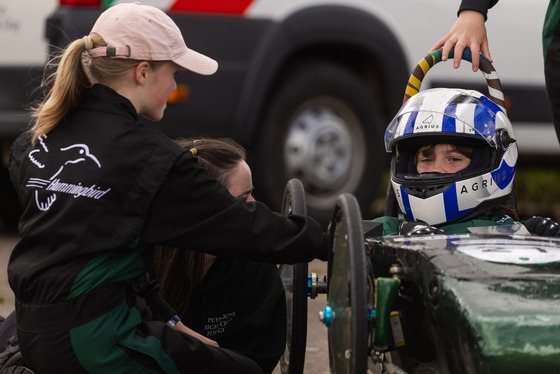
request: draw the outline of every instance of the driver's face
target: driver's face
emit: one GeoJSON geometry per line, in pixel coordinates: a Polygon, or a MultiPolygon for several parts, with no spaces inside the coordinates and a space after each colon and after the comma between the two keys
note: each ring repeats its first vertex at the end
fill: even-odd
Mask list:
{"type": "Polygon", "coordinates": [[[438,144],[434,145],[421,146],[417,152],[417,162],[416,167],[419,174],[431,172],[444,173],[455,173],[469,166],[471,158],[461,153],[450,144],[438,144]]]}

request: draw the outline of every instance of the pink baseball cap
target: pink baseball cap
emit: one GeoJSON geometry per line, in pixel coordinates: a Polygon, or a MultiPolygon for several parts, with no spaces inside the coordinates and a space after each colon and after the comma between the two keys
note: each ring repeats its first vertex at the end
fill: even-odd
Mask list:
{"type": "Polygon", "coordinates": [[[216,61],[187,47],[178,27],[166,13],[156,7],[144,5],[139,2],[119,4],[109,8],[99,16],[90,33],[96,33],[102,37],[107,44],[107,47],[100,47],[89,50],[89,54],[92,58],[104,56],[152,61],[171,61],[184,68],[199,74],[210,75],[216,72],[218,65],[216,61]]]}

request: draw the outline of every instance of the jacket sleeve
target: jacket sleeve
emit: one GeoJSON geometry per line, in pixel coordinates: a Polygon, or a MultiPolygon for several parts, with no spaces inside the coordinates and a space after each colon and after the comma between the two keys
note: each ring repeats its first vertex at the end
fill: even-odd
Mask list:
{"type": "Polygon", "coordinates": [[[487,19],[488,9],[492,8],[499,0],[462,0],[457,14],[464,10],[474,10],[479,12],[483,14],[486,21],[487,19]]]}
{"type": "Polygon", "coordinates": [[[141,240],[152,244],[160,244],[200,251],[219,256],[242,258],[273,263],[291,263],[306,262],[316,258],[327,261],[329,241],[321,226],[310,217],[294,215],[287,217],[272,211],[264,204],[257,202],[247,202],[242,199],[236,199],[217,181],[209,177],[205,170],[197,165],[194,157],[185,154],[180,158],[167,176],[151,205],[142,233],[141,240]]]}

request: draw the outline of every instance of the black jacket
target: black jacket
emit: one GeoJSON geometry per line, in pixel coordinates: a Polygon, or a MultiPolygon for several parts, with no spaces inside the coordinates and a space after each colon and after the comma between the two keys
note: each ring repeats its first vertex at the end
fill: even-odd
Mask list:
{"type": "Polygon", "coordinates": [[[65,120],[31,147],[28,134],[21,135],[13,145],[10,156],[10,174],[24,208],[19,228],[22,238],[13,251],[8,268],[10,284],[18,300],[31,303],[48,303],[82,295],[104,284],[135,278],[145,271],[150,254],[147,248],[153,243],[192,248],[221,256],[246,258],[274,263],[293,263],[327,258],[328,241],[319,224],[306,217],[296,216],[288,218],[273,212],[261,203],[250,203],[233,198],[221,184],[208,177],[205,170],[197,165],[195,158],[158,130],[140,123],[136,111],[130,102],[106,86],[95,85],[65,120]]]}
{"type": "Polygon", "coordinates": [[[487,15],[488,9],[492,8],[499,0],[462,0],[458,11],[458,15],[462,10],[474,10],[479,12],[483,14],[485,19],[487,19],[487,15]]]}

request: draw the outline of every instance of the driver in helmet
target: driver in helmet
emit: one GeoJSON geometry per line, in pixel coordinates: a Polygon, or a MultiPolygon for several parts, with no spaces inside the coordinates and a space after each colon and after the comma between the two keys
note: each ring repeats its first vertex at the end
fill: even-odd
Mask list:
{"type": "MultiPolygon", "coordinates": [[[[513,129],[504,109],[479,92],[471,90],[436,88],[418,93],[405,102],[386,130],[385,139],[386,150],[391,154],[390,178],[385,215],[374,220],[383,223],[384,235],[415,235],[468,233],[468,227],[511,225],[519,220],[516,213],[514,181],[518,150],[513,129]]],[[[535,216],[525,224],[530,231],[539,235],[560,236],[560,230],[553,220],[535,216]]]]}

